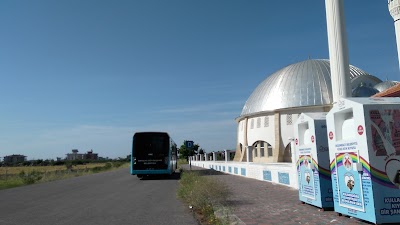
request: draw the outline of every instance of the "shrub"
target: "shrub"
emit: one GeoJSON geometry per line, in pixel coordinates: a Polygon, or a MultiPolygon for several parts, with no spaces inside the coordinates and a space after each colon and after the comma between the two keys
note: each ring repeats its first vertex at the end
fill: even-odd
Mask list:
{"type": "Polygon", "coordinates": [[[114,162],[112,162],[113,167],[117,168],[121,167],[124,163],[125,162],[116,161],[114,162]]]}
{"type": "Polygon", "coordinates": [[[218,224],[218,219],[215,218],[214,213],[214,207],[218,205],[223,205],[227,198],[229,194],[229,192],[225,184],[221,183],[214,179],[205,176],[201,176],[195,172],[184,172],[181,177],[177,195],[197,211],[204,216],[208,223],[214,224],[218,224]]]}
{"type": "Polygon", "coordinates": [[[71,161],[66,161],[68,162],[65,162],[66,169],[68,170],[72,170],[73,165],[71,161]]]}
{"type": "Polygon", "coordinates": [[[94,167],[90,170],[94,173],[97,173],[103,170],[104,167],[96,166],[97,167],[94,167]]]}
{"type": "Polygon", "coordinates": [[[25,171],[24,170],[19,173],[19,176],[22,180],[24,184],[32,184],[42,179],[42,177],[43,177],[41,173],[35,170],[34,170],[29,173],[25,173],[25,171]]]}
{"type": "Polygon", "coordinates": [[[106,169],[106,170],[111,168],[112,166],[113,165],[109,162],[108,162],[104,165],[104,169],[106,169]]]}

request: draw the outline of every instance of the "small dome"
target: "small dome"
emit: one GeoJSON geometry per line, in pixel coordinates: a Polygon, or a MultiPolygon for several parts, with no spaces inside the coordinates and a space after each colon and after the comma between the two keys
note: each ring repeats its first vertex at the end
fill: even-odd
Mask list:
{"type": "Polygon", "coordinates": [[[375,88],[366,86],[365,83],[362,82],[359,86],[352,90],[352,96],[355,97],[370,97],[375,94],[380,92],[376,89],[375,88]]]}
{"type": "Polygon", "coordinates": [[[380,92],[381,92],[388,89],[389,88],[394,86],[400,82],[397,81],[386,81],[379,83],[374,86],[374,88],[378,90],[380,92]]]}
{"type": "Polygon", "coordinates": [[[373,88],[375,85],[382,82],[380,79],[374,76],[367,74],[363,74],[362,76],[358,76],[351,79],[351,88],[352,90],[358,87],[362,84],[365,86],[373,88]]]}
{"type": "MultiPolygon", "coordinates": [[[[321,105],[331,104],[333,100],[329,60],[323,59],[311,59],[286,66],[269,76],[262,82],[258,86],[249,97],[242,110],[241,116],[252,114],[265,111],[273,111],[279,109],[297,107],[321,105]]],[[[349,76],[351,81],[358,80],[355,86],[356,88],[361,81],[372,86],[383,81],[350,64],[350,72],[349,76]],[[363,79],[355,79],[355,78],[363,76],[363,79]]]]}

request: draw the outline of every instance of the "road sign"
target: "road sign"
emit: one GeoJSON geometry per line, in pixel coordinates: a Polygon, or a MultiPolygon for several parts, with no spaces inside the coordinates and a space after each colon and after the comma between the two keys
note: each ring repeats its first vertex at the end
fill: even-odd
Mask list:
{"type": "Polygon", "coordinates": [[[192,141],[185,141],[185,144],[186,148],[190,148],[189,149],[193,148],[194,144],[194,142],[192,141]]]}

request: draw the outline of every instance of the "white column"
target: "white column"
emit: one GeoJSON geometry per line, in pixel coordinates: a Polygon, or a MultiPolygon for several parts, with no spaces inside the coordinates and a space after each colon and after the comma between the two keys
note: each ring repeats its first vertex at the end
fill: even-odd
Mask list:
{"type": "Polygon", "coordinates": [[[205,161],[206,161],[210,160],[208,159],[208,155],[209,154],[205,153],[205,161]]]}
{"type": "Polygon", "coordinates": [[[291,150],[291,154],[292,164],[295,168],[296,167],[297,159],[296,155],[295,142],[295,138],[291,137],[292,138],[289,138],[291,150]]]}
{"type": "Polygon", "coordinates": [[[214,152],[212,153],[213,157],[213,161],[216,161],[216,153],[214,152]]]}
{"type": "Polygon", "coordinates": [[[400,66],[400,0],[391,0],[388,5],[389,11],[394,21],[396,38],[397,48],[399,64],[400,66]]]}
{"type": "Polygon", "coordinates": [[[252,158],[252,153],[253,147],[251,146],[247,146],[247,149],[246,154],[247,152],[246,157],[246,161],[248,162],[252,162],[253,161],[252,158]]]}
{"type": "Polygon", "coordinates": [[[326,8],[327,26],[329,53],[331,76],[332,86],[333,102],[338,102],[339,99],[343,97],[351,97],[350,74],[347,41],[347,37],[345,25],[344,6],[343,0],[325,0],[326,8]]]}
{"type": "Polygon", "coordinates": [[[225,162],[228,162],[230,158],[230,154],[228,150],[223,151],[225,152],[225,162]]]}

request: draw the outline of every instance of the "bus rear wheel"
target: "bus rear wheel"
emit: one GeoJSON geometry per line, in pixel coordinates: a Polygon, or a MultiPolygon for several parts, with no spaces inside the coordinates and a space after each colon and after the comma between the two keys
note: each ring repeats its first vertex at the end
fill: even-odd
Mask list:
{"type": "Polygon", "coordinates": [[[143,175],[138,174],[137,177],[139,178],[143,178],[143,175]]]}

